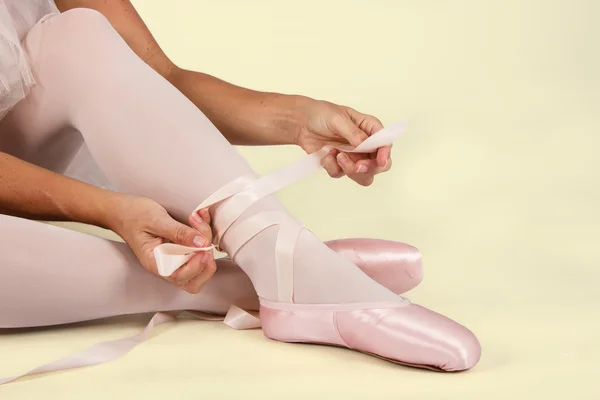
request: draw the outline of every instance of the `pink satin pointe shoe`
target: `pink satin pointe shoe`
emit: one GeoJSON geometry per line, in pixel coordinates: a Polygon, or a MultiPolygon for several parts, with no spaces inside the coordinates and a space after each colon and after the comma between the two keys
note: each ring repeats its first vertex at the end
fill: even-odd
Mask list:
{"type": "MultiPolygon", "coordinates": [[[[458,371],[470,369],[480,360],[480,345],[474,334],[465,327],[442,315],[412,303],[406,298],[399,296],[396,301],[365,303],[331,304],[297,304],[294,300],[294,252],[296,241],[305,228],[289,215],[279,212],[262,212],[242,221],[232,230],[232,225],[254,202],[320,169],[320,161],[329,151],[324,148],[279,171],[256,180],[252,177],[240,177],[221,188],[202,203],[198,210],[221,202],[213,221],[217,249],[221,239],[229,230],[232,240],[227,245],[229,254],[234,261],[238,250],[263,230],[273,226],[279,227],[275,250],[278,295],[276,301],[260,298],[260,320],[265,336],[271,339],[284,342],[324,344],[349,348],[400,364],[443,371],[458,371]]],[[[402,126],[396,125],[376,133],[355,149],[342,148],[341,150],[362,153],[372,153],[382,146],[389,145],[403,130],[402,126]]],[[[169,260],[163,257],[161,264],[169,260]]]]}
{"type": "Polygon", "coordinates": [[[400,295],[411,290],[420,284],[423,278],[422,256],[418,249],[406,243],[395,241],[371,238],[347,238],[323,242],[329,247],[345,259],[356,265],[372,279],[393,292],[400,295]]]}
{"type": "MultiPolygon", "coordinates": [[[[281,212],[265,212],[254,215],[231,228],[240,215],[257,200],[321,169],[320,161],[330,150],[324,148],[279,171],[259,179],[242,176],[226,185],[205,200],[197,209],[205,208],[221,201],[218,214],[213,219],[215,245],[202,249],[167,244],[159,245],[154,251],[160,274],[169,275],[182,265],[197,251],[211,251],[219,246],[221,238],[229,230],[233,239],[227,243],[229,257],[234,261],[237,251],[259,233],[269,227],[277,225],[279,229],[275,246],[277,289],[276,301],[260,298],[260,319],[245,318],[250,314],[233,305],[223,321],[236,329],[256,328],[262,326],[265,337],[282,342],[321,344],[344,347],[404,365],[443,371],[458,371],[470,369],[479,361],[481,351],[479,342],[470,330],[446,317],[399,296],[393,301],[364,303],[328,304],[299,304],[294,301],[294,252],[297,239],[304,229],[296,220],[281,212]]],[[[148,338],[154,326],[175,320],[173,313],[158,312],[150,321],[144,330],[130,337],[99,343],[71,356],[46,364],[19,375],[0,379],[0,385],[29,375],[100,364],[120,357],[148,338]]],[[[362,263],[365,274],[399,293],[404,291],[400,263],[394,265],[394,255],[383,262],[383,254],[396,254],[393,249],[399,250],[397,243],[381,241],[366,243],[361,250],[349,239],[336,242],[330,248],[357,264],[362,263]],[[378,249],[379,254],[369,252],[378,249]]],[[[376,133],[355,149],[340,147],[343,152],[372,153],[382,146],[390,145],[405,128],[401,125],[395,125],[376,133]]],[[[421,281],[420,262],[409,263],[403,266],[413,266],[404,270],[416,273],[410,286],[421,281]]],[[[222,320],[222,316],[197,314],[201,319],[222,320]]],[[[419,257],[412,247],[407,247],[408,254],[419,257]]]]}
{"type": "Polygon", "coordinates": [[[404,299],[404,303],[391,303],[324,305],[291,304],[261,300],[260,317],[264,334],[268,338],[283,342],[321,344],[348,348],[396,363],[408,366],[446,372],[469,370],[479,362],[481,352],[480,345],[474,334],[463,326],[442,315],[404,299]]]}
{"type": "MultiPolygon", "coordinates": [[[[344,238],[324,242],[324,244],[345,259],[353,263],[357,266],[371,278],[398,295],[406,293],[420,284],[423,278],[422,258],[420,252],[414,247],[402,242],[370,238],[344,238]]],[[[219,263],[235,264],[229,257],[219,258],[219,263]]]]}

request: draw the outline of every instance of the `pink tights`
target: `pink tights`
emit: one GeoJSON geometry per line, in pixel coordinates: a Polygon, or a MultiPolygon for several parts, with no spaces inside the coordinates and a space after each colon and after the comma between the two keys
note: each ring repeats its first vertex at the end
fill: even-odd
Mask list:
{"type": "MultiPolygon", "coordinates": [[[[235,208],[253,196],[258,184],[225,201],[214,210],[214,222],[234,220],[219,244],[230,255],[234,253],[237,266],[222,260],[215,275],[199,295],[190,295],[143,271],[126,245],[19,218],[0,216],[0,328],[51,325],[132,313],[186,309],[224,314],[234,302],[256,310],[260,298],[262,328],[266,336],[279,341],[325,343],[348,347],[399,362],[447,370],[469,369],[479,361],[480,347],[475,335],[457,323],[397,296],[390,286],[383,286],[348,259],[337,253],[292,219],[273,195],[262,197],[248,208],[235,208]],[[262,224],[260,229],[239,247],[245,229],[255,223],[262,224]],[[277,216],[283,223],[269,224],[266,215],[277,216]]],[[[119,191],[156,200],[177,220],[185,222],[190,212],[220,188],[241,177],[257,182],[250,166],[193,103],[135,55],[102,15],[92,10],[76,9],[47,19],[35,26],[23,41],[38,85],[3,119],[0,128],[0,150],[62,174],[68,171],[83,142],[106,179],[119,191]]],[[[140,341],[154,323],[166,322],[168,314],[157,314],[143,335],[113,343],[111,352],[103,345],[29,373],[34,373],[109,361],[140,341]]],[[[0,385],[16,378],[0,379],[0,385]]]]}
{"type": "MultiPolygon", "coordinates": [[[[207,196],[236,177],[254,173],[249,165],[198,109],[184,96],[134,54],[102,15],[92,10],[76,9],[45,20],[30,31],[24,42],[37,82],[31,94],[11,111],[1,122],[0,150],[63,174],[84,141],[97,165],[117,190],[154,199],[181,221],[207,196]]],[[[104,317],[112,315],[161,310],[192,309],[208,312],[224,313],[232,302],[250,299],[246,304],[256,307],[256,291],[264,298],[274,299],[276,291],[271,271],[274,257],[270,250],[275,240],[276,228],[263,232],[245,246],[236,259],[250,278],[233,265],[221,263],[215,276],[199,295],[193,297],[146,273],[139,265],[125,245],[43,224],[0,215],[1,256],[0,279],[0,327],[35,326],[57,324],[104,317]],[[27,251],[29,246],[35,246],[36,252],[27,251]]],[[[308,303],[382,300],[395,298],[395,294],[377,284],[306,231],[299,242],[297,279],[301,282],[296,289],[296,298],[308,303]]],[[[248,215],[263,210],[283,211],[283,206],[272,196],[267,196],[247,210],[248,215]]]]}

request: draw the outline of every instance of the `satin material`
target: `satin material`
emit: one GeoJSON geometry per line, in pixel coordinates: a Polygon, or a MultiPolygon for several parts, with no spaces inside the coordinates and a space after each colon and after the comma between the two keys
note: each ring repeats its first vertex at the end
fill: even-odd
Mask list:
{"type": "MultiPolygon", "coordinates": [[[[201,112],[182,95],[135,56],[100,13],[79,9],[48,19],[27,35],[26,48],[34,63],[36,75],[41,83],[28,99],[17,106],[6,120],[17,140],[5,135],[3,142],[19,156],[50,169],[63,170],[63,146],[54,153],[47,146],[57,137],[53,130],[68,126],[81,133],[95,161],[106,177],[124,192],[152,198],[161,204],[175,218],[183,221],[200,200],[208,197],[225,184],[245,174],[251,174],[252,170],[201,112]],[[198,169],[216,167],[198,183],[198,169]],[[141,103],[137,94],[147,92],[160,94],[147,97],[141,103]],[[165,110],[166,105],[170,109],[167,117],[155,111],[165,110]]],[[[367,277],[360,269],[340,257],[304,231],[296,246],[294,280],[295,296],[306,302],[335,302],[370,301],[374,298],[395,299],[394,294],[367,277]]],[[[257,199],[288,184],[310,172],[301,170],[305,164],[299,163],[281,173],[254,180],[244,194],[228,204],[228,212],[216,212],[215,225],[222,223],[228,235],[223,239],[224,247],[228,247],[238,225],[229,228],[226,221],[239,219],[237,214],[251,203],[252,207],[241,220],[264,212],[285,211],[273,196],[257,199]]],[[[273,254],[275,238],[272,230],[247,242],[236,257],[254,286],[269,297],[276,297],[275,264],[273,254]]],[[[72,318],[71,311],[79,309],[81,318],[89,318],[87,302],[93,301],[97,312],[105,312],[107,308],[83,286],[72,289],[65,278],[65,284],[57,287],[76,297],[55,318],[72,318]]],[[[81,353],[64,360],[58,367],[65,368],[94,364],[98,360],[108,360],[106,354],[96,354],[81,353]]],[[[320,155],[306,158],[306,169],[320,170],[320,155]]],[[[117,303],[136,300],[126,292],[115,293],[117,303]]],[[[101,349],[114,355],[129,349],[116,344],[116,348],[101,349]]],[[[230,325],[247,324],[232,313],[230,325]]],[[[103,282],[111,287],[105,271],[97,270],[103,282]]],[[[116,283],[126,290],[121,274],[115,273],[116,283]]],[[[43,318],[44,310],[39,310],[32,322],[43,318]]],[[[120,306],[111,303],[111,313],[120,311],[120,306]]],[[[55,276],[69,276],[57,268],[55,276]]],[[[145,307],[150,301],[145,300],[136,306],[145,307]]],[[[385,130],[373,137],[382,138],[385,130]]],[[[128,266],[124,263],[118,267],[126,270],[128,266]]],[[[49,290],[43,290],[40,295],[48,295],[49,290]]],[[[71,269],[67,262],[65,270],[71,269]]]]}
{"type": "MultiPolygon", "coordinates": [[[[395,302],[366,304],[299,304],[261,300],[260,320],[233,304],[224,320],[228,325],[237,329],[255,328],[262,325],[264,334],[270,338],[282,341],[333,344],[369,353],[398,362],[436,367],[450,371],[472,368],[480,358],[480,346],[474,335],[467,329],[445,317],[421,307],[410,307],[410,302],[400,296],[395,302]]],[[[273,174],[282,181],[273,180],[273,175],[266,176],[245,187],[238,198],[231,186],[210,196],[214,202],[229,199],[226,204],[230,214],[223,214],[225,231],[255,201],[307,175],[306,170],[316,169],[326,152],[319,151],[284,169],[283,173],[273,174]]],[[[171,320],[169,315],[158,313],[142,333],[129,338],[98,345],[67,358],[33,370],[21,376],[61,369],[66,369],[106,362],[126,353],[147,337],[154,325],[171,320]]],[[[293,283],[293,255],[297,234],[301,229],[301,225],[289,216],[285,216],[280,223],[279,236],[276,243],[276,249],[284,263],[280,266],[286,277],[284,281],[293,283]]],[[[362,151],[373,151],[382,146],[390,144],[403,130],[402,125],[389,129],[385,129],[368,138],[362,151]]],[[[190,250],[177,245],[161,246],[162,258],[172,265],[190,250]]],[[[243,236],[265,229],[270,223],[257,219],[255,227],[249,225],[243,236]]],[[[289,298],[293,300],[293,286],[279,296],[284,300],[289,298]]],[[[19,377],[3,379],[0,384],[12,381],[19,377]]],[[[199,208],[210,205],[205,201],[199,208]]],[[[194,252],[207,250],[194,248],[194,252]]],[[[210,319],[219,319],[210,315],[210,319]]]]}
{"type": "MultiPolygon", "coordinates": [[[[422,282],[424,275],[421,253],[417,248],[406,243],[388,240],[371,238],[344,238],[324,242],[328,247],[347,260],[353,263],[375,281],[399,295],[409,292],[422,282]]],[[[226,257],[219,259],[219,263],[227,262],[233,264],[232,260],[226,257]]]]}
{"type": "Polygon", "coordinates": [[[157,246],[153,251],[154,256],[157,264],[157,270],[160,276],[169,276],[175,272],[180,266],[188,262],[197,252],[204,251],[211,251],[216,247],[213,245],[201,248],[178,245],[171,243],[165,243],[160,246],[157,246]]]}
{"type": "Polygon", "coordinates": [[[74,355],[66,357],[60,360],[48,363],[17,376],[0,378],[0,385],[11,382],[26,376],[61,370],[73,369],[88,366],[96,365],[111,361],[127,353],[136,346],[147,339],[155,326],[174,321],[176,317],[173,313],[156,313],[142,332],[129,337],[98,343],[74,355]]]}
{"type": "Polygon", "coordinates": [[[397,294],[406,293],[418,285],[423,279],[422,256],[418,249],[405,243],[387,240],[370,238],[349,238],[326,242],[327,246],[362,269],[368,276],[397,294]]]}
{"type": "MultiPolygon", "coordinates": [[[[321,343],[346,347],[400,363],[448,371],[471,369],[480,359],[480,345],[474,334],[463,326],[439,314],[422,307],[411,304],[409,300],[401,297],[394,302],[330,304],[294,304],[294,251],[302,226],[298,221],[282,213],[265,212],[254,214],[252,224],[249,219],[244,221],[245,225],[233,230],[232,234],[250,238],[274,224],[279,226],[275,248],[278,286],[277,302],[261,298],[260,314],[264,334],[271,339],[288,342],[321,343]]],[[[226,185],[197,208],[204,208],[221,201],[226,200],[220,208],[219,215],[213,218],[217,231],[217,243],[233,224],[254,202],[302,178],[320,167],[321,158],[328,153],[323,149],[291,165],[248,184],[241,183],[239,179],[226,185]],[[234,194],[233,186],[247,186],[239,192],[234,194]]],[[[381,146],[389,145],[404,131],[404,126],[396,125],[376,133],[351,152],[373,152],[381,146]]]]}
{"type": "MultiPolygon", "coordinates": [[[[420,254],[416,248],[404,243],[378,239],[345,238],[325,242],[326,245],[343,257],[347,257],[369,275],[380,281],[382,285],[394,288],[397,294],[405,293],[418,285],[423,275],[420,254]]],[[[80,352],[57,361],[48,363],[17,376],[0,378],[0,385],[14,381],[21,377],[54,371],[95,365],[111,361],[125,354],[148,338],[154,327],[166,323],[175,321],[177,313],[162,312],[154,315],[144,330],[139,333],[129,337],[100,343],[80,352]]],[[[257,311],[248,311],[239,304],[231,306],[225,317],[218,315],[188,310],[187,312],[201,319],[211,321],[222,321],[228,326],[236,330],[257,329],[263,325],[257,311]]],[[[219,268],[225,268],[231,270],[238,268],[230,258],[222,258],[218,260],[219,268]]]]}
{"type": "MultiPolygon", "coordinates": [[[[407,122],[398,122],[377,132],[365,140],[356,148],[347,145],[327,146],[271,174],[255,180],[246,176],[240,177],[223,186],[200,204],[193,212],[209,207],[227,199],[228,201],[224,203],[217,217],[213,218],[213,227],[216,232],[214,240],[214,244],[218,247],[221,239],[234,222],[253,204],[260,199],[304,178],[322,169],[321,161],[329,153],[332,148],[349,153],[372,153],[384,146],[390,145],[406,130],[407,122]]],[[[208,251],[203,248],[195,249],[173,244],[162,244],[153,249],[157,259],[158,269],[168,276],[175,272],[177,268],[184,264],[183,260],[188,259],[196,252],[208,251]]],[[[248,225],[247,230],[238,230],[236,234],[246,236],[259,232],[269,226],[264,221],[256,222],[262,225],[256,227],[248,225]]]]}
{"type": "MultiPolygon", "coordinates": [[[[229,206],[230,210],[236,209],[238,213],[242,212],[255,201],[265,195],[271,193],[321,167],[320,160],[329,151],[325,149],[312,154],[275,174],[281,181],[273,180],[273,176],[266,176],[256,181],[260,189],[254,192],[246,177],[237,180],[214,193],[198,207],[203,209],[210,202],[217,202],[230,197],[242,188],[242,194],[249,194],[240,201],[234,202],[229,206]]],[[[96,364],[98,359],[108,361],[126,353],[141,341],[145,339],[155,324],[170,320],[159,312],[150,322],[142,334],[106,345],[96,346],[55,363],[51,363],[47,365],[31,371],[22,376],[59,369],[65,369],[96,364]],[[111,356],[106,356],[97,352],[108,352],[111,356]],[[128,347],[122,344],[129,343],[128,347]]],[[[295,241],[301,226],[291,218],[283,216],[283,222],[287,223],[280,231],[280,237],[277,242],[276,251],[285,262],[281,269],[286,276],[285,280],[292,285],[286,285],[288,293],[282,293],[282,297],[292,296],[293,286],[292,274],[293,270],[293,253],[295,241]]],[[[156,249],[157,261],[161,263],[163,271],[168,266],[172,267],[183,261],[188,256],[198,251],[208,251],[208,249],[197,249],[171,244],[165,244],[156,249]]],[[[251,314],[233,304],[224,320],[227,325],[235,329],[247,329],[256,328],[261,325],[261,321],[251,314]]],[[[354,151],[373,151],[382,146],[388,144],[404,130],[404,125],[398,125],[383,130],[372,136],[354,151]]],[[[262,230],[266,226],[270,226],[270,222],[256,220],[260,226],[257,230],[253,224],[248,226],[248,230],[241,233],[243,237],[253,237],[249,232],[262,230]]],[[[235,221],[236,217],[226,214],[225,230],[235,221]]],[[[11,377],[4,380],[0,383],[13,381],[19,377],[11,377]]],[[[219,316],[210,316],[209,319],[220,319],[219,316]]],[[[207,316],[195,314],[202,318],[207,316]]]]}
{"type": "Polygon", "coordinates": [[[481,356],[480,343],[471,331],[442,315],[420,306],[406,302],[402,304],[380,304],[344,306],[335,305],[319,306],[299,306],[261,301],[260,315],[265,336],[278,341],[335,345],[374,355],[399,363],[417,366],[426,366],[446,371],[459,371],[471,368],[477,364],[481,356]]]}

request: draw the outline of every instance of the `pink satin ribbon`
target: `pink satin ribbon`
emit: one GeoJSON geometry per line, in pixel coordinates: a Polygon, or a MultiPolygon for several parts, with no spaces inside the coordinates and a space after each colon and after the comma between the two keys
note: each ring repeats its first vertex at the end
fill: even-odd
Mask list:
{"type": "MultiPolygon", "coordinates": [[[[105,363],[116,359],[126,354],[138,345],[147,340],[155,327],[170,322],[176,321],[179,312],[160,312],[155,314],[144,329],[140,332],[128,337],[98,343],[73,355],[48,363],[16,376],[0,378],[0,385],[14,381],[27,376],[62,370],[73,369],[105,363]]],[[[259,317],[232,304],[225,318],[200,312],[189,311],[189,313],[203,320],[216,321],[222,321],[231,328],[238,330],[255,329],[261,327],[259,317]]]]}
{"type": "MultiPolygon", "coordinates": [[[[343,145],[337,146],[327,146],[283,168],[257,180],[253,180],[246,176],[238,178],[216,191],[198,206],[194,211],[208,207],[237,194],[236,202],[225,204],[219,213],[225,216],[212,222],[217,233],[215,240],[218,249],[220,240],[238,216],[260,198],[273,193],[314,173],[322,168],[321,161],[329,152],[332,148],[349,153],[372,153],[384,146],[390,145],[406,130],[406,123],[397,123],[379,131],[368,138],[355,148],[343,145]],[[251,185],[252,190],[245,191],[251,185]]],[[[196,252],[213,250],[214,246],[205,248],[194,248],[173,244],[161,244],[154,249],[159,273],[163,276],[169,276],[191,258],[196,252]]],[[[249,231],[245,234],[243,230],[238,229],[237,233],[245,236],[249,234],[256,234],[254,227],[249,227],[249,231]]]]}
{"type": "MultiPolygon", "coordinates": [[[[211,251],[214,247],[218,248],[220,239],[241,213],[249,207],[257,200],[305,177],[321,169],[321,160],[328,154],[332,147],[325,147],[274,173],[256,180],[245,176],[237,179],[219,189],[197,207],[196,211],[241,193],[239,197],[222,212],[225,217],[213,222],[217,232],[216,245],[203,248],[193,248],[170,243],[157,246],[154,251],[159,272],[163,276],[169,276],[199,251],[211,251]]],[[[124,355],[148,338],[155,326],[176,320],[178,313],[159,312],[154,315],[144,330],[130,337],[98,343],[78,353],[53,362],[48,363],[17,376],[0,378],[0,385],[31,375],[96,365],[111,361],[124,355]]],[[[272,225],[281,223],[277,248],[281,249],[276,254],[280,265],[285,266],[278,273],[278,280],[280,287],[279,296],[290,303],[293,292],[292,268],[284,268],[290,263],[293,250],[288,244],[293,244],[299,232],[298,225],[285,214],[275,213],[264,220],[255,221],[250,218],[240,223],[241,229],[236,229],[237,240],[233,253],[260,231],[272,225]]],[[[406,128],[406,123],[397,123],[374,134],[357,147],[339,146],[334,148],[340,151],[358,153],[371,153],[384,146],[390,145],[406,128]]],[[[225,317],[200,312],[188,311],[193,315],[206,320],[221,320],[233,329],[254,329],[262,327],[258,316],[232,304],[225,317]]]]}
{"type": "Polygon", "coordinates": [[[48,363],[17,376],[4,378],[0,378],[0,385],[13,381],[26,376],[61,370],[71,369],[88,366],[96,365],[111,361],[127,353],[136,346],[144,341],[148,338],[154,327],[177,319],[174,314],[161,312],[154,315],[144,330],[132,336],[124,338],[98,343],[82,351],[75,354],[53,362],[48,363]]]}

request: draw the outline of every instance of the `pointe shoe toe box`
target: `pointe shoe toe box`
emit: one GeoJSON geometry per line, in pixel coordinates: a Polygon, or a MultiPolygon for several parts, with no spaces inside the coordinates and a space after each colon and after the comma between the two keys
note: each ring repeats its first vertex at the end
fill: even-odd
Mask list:
{"type": "Polygon", "coordinates": [[[415,304],[411,304],[391,309],[382,309],[360,310],[337,313],[336,324],[338,332],[348,347],[376,355],[389,360],[412,365],[429,367],[446,371],[458,371],[470,369],[478,363],[481,353],[480,343],[474,334],[465,327],[440,314],[415,304]]]}
{"type": "Polygon", "coordinates": [[[397,363],[446,371],[460,371],[470,369],[479,362],[481,351],[479,341],[472,332],[463,326],[440,314],[412,303],[383,308],[364,307],[334,310],[317,306],[303,306],[286,309],[285,305],[274,307],[261,302],[260,317],[264,335],[277,341],[326,344],[350,348],[357,351],[370,354],[397,363]]]}

